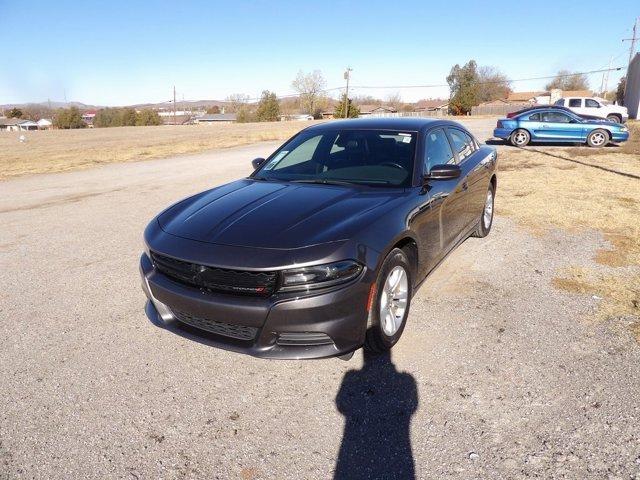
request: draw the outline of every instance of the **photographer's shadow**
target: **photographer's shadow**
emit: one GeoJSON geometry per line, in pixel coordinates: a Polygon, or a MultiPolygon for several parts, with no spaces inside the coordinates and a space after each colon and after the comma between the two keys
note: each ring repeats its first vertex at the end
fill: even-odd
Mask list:
{"type": "Polygon", "coordinates": [[[346,373],[336,398],[337,409],[345,416],[345,428],[334,475],[334,479],[415,479],[415,469],[410,440],[410,420],[418,405],[417,383],[411,374],[397,371],[390,357],[390,352],[378,356],[364,355],[364,364],[361,370],[352,370],[346,373]]]}

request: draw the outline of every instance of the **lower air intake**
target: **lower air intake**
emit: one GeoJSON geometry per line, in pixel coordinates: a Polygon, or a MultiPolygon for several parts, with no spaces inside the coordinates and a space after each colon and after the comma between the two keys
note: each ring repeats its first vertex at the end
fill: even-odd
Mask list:
{"type": "Polygon", "coordinates": [[[176,318],[181,322],[196,328],[212,333],[223,336],[241,340],[254,340],[259,329],[253,327],[231,324],[220,322],[196,316],[184,312],[174,311],[173,312],[176,318]]]}

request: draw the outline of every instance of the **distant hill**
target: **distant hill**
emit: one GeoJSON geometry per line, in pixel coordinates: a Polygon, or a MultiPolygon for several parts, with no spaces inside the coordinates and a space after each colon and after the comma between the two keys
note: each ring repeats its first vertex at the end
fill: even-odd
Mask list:
{"type": "MultiPolygon", "coordinates": [[[[67,102],[53,101],[43,101],[45,102],[13,103],[0,105],[1,110],[11,109],[15,107],[20,108],[46,108],[51,107],[52,109],[67,108],[74,106],[81,110],[96,110],[102,108],[106,108],[105,106],[86,104],[79,102],[71,101],[67,102]]],[[[214,100],[178,101],[176,103],[178,109],[188,108],[191,109],[205,109],[214,106],[222,107],[229,105],[229,102],[214,100]]],[[[162,108],[167,109],[172,108],[172,102],[163,102],[159,103],[144,103],[129,105],[122,105],[125,107],[132,107],[138,109],[146,109],[144,108],[158,109],[162,108]]]]}
{"type": "Polygon", "coordinates": [[[93,105],[89,105],[79,102],[72,102],[45,101],[43,102],[17,103],[6,104],[0,105],[0,109],[8,109],[16,107],[21,108],[31,108],[29,107],[46,108],[51,107],[52,109],[63,108],[68,108],[74,106],[81,110],[92,109],[98,109],[104,107],[93,105]]]}

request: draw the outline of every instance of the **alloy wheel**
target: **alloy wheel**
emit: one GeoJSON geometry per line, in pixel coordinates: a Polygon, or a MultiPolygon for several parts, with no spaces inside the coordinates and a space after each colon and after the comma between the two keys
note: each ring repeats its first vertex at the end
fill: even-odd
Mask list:
{"type": "Polygon", "coordinates": [[[408,301],[408,278],[407,273],[402,266],[395,266],[389,273],[386,279],[381,293],[379,314],[383,332],[390,337],[396,333],[402,324],[405,314],[408,301]]]}
{"type": "Polygon", "coordinates": [[[527,135],[523,131],[519,131],[515,133],[514,138],[514,143],[517,145],[522,145],[526,144],[527,140],[527,135]]]}
{"type": "Polygon", "coordinates": [[[483,222],[484,228],[488,230],[491,225],[492,221],[493,213],[493,192],[491,188],[490,188],[487,193],[484,210],[483,215],[483,222]]]}
{"type": "Polygon", "coordinates": [[[595,146],[599,146],[603,145],[606,141],[607,139],[605,134],[601,132],[597,132],[591,135],[591,143],[595,146]]]}

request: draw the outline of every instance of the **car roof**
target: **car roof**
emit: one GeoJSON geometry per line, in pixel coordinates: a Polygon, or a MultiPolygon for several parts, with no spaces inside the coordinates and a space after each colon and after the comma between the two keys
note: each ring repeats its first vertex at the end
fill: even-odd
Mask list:
{"type": "Polygon", "coordinates": [[[331,121],[308,127],[306,131],[320,131],[342,129],[372,129],[395,130],[420,131],[428,127],[437,126],[456,126],[468,130],[456,122],[447,120],[431,118],[403,117],[392,118],[378,117],[375,118],[365,118],[331,121]]]}

